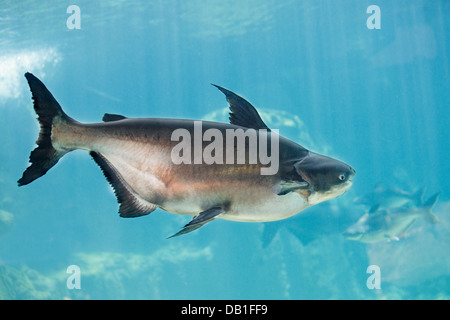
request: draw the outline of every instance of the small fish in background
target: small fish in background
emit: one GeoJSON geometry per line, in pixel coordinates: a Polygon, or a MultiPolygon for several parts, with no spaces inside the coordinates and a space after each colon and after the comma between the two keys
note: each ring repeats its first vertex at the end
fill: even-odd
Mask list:
{"type": "Polygon", "coordinates": [[[261,238],[262,249],[269,247],[279,233],[285,233],[286,231],[291,234],[304,246],[306,246],[316,240],[343,233],[349,225],[353,224],[355,220],[359,219],[359,214],[354,210],[350,204],[343,201],[343,204],[335,205],[337,204],[323,203],[322,205],[311,208],[305,213],[292,218],[288,220],[276,221],[277,222],[264,223],[261,238]]]}
{"type": "Polygon", "coordinates": [[[354,199],[354,204],[360,205],[364,205],[370,207],[376,206],[380,208],[396,208],[406,206],[418,206],[422,204],[423,195],[424,195],[425,188],[421,188],[413,192],[411,192],[398,188],[399,187],[388,188],[381,185],[378,185],[374,190],[362,196],[358,197],[354,199]]]}
{"type": "Polygon", "coordinates": [[[369,243],[383,241],[398,240],[405,237],[407,232],[419,218],[423,218],[427,221],[433,224],[439,223],[438,218],[432,213],[432,209],[438,200],[440,193],[436,193],[420,206],[415,206],[411,207],[407,206],[388,209],[377,206],[373,206],[368,213],[364,214],[356,223],[348,228],[343,234],[346,239],[369,243]]]}

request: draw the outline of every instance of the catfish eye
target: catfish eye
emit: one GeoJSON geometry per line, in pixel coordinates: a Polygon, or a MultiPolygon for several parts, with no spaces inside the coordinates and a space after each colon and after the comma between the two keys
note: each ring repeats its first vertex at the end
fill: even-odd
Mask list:
{"type": "Polygon", "coordinates": [[[338,176],[339,180],[344,181],[346,178],[345,174],[341,174],[338,176]]]}

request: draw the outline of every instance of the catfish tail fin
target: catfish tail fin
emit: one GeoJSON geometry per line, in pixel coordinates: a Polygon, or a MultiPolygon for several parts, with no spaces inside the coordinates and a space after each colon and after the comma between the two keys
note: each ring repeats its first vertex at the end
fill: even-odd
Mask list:
{"type": "Polygon", "coordinates": [[[40,80],[30,73],[26,73],[25,75],[31,90],[34,103],[34,108],[38,116],[38,120],[40,124],[40,131],[39,136],[36,142],[38,146],[31,152],[29,160],[31,164],[24,172],[22,178],[18,180],[18,186],[26,185],[45,174],[49,169],[57,163],[62,156],[71,150],[59,148],[55,148],[52,143],[52,127],[55,122],[76,122],[66,115],[59,104],[50,92],[40,80]]]}

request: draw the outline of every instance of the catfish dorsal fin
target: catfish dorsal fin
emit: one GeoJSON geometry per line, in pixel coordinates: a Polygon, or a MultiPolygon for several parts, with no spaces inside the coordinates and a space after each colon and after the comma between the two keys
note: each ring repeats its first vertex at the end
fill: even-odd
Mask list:
{"type": "Polygon", "coordinates": [[[249,128],[258,129],[265,129],[270,130],[267,126],[263,121],[257,111],[248,101],[232,92],[224,88],[214,84],[211,84],[224,93],[228,102],[230,106],[230,123],[236,125],[249,128]]]}

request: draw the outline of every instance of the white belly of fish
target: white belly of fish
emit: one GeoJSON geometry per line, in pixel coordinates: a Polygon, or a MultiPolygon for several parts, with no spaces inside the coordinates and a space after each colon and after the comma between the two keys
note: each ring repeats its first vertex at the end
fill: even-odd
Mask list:
{"type": "Polygon", "coordinates": [[[161,175],[166,171],[171,171],[167,157],[155,157],[156,150],[148,150],[148,148],[140,148],[141,152],[129,158],[124,158],[123,153],[105,152],[106,156],[125,180],[142,200],[155,205],[168,212],[185,215],[196,215],[208,209],[227,203],[226,211],[217,217],[227,220],[249,222],[260,222],[281,220],[297,214],[309,206],[308,200],[301,194],[293,192],[281,196],[277,194],[277,189],[271,179],[251,179],[247,180],[241,177],[221,180],[219,176],[207,173],[208,167],[203,168],[201,176],[187,178],[172,172],[169,184],[161,175]]]}
{"type": "Polygon", "coordinates": [[[307,208],[308,206],[307,200],[303,198],[300,194],[293,192],[282,196],[274,194],[272,197],[266,199],[265,203],[255,203],[252,205],[247,205],[238,203],[231,207],[230,211],[219,217],[227,220],[249,222],[263,222],[281,220],[292,216],[307,208]]]}
{"type": "MultiPolygon", "coordinates": [[[[286,195],[280,196],[275,193],[269,194],[269,192],[262,197],[258,192],[254,190],[246,192],[242,190],[242,194],[238,194],[229,198],[230,204],[226,211],[217,218],[234,221],[251,222],[263,222],[281,220],[294,215],[308,207],[307,200],[297,193],[292,192],[286,195]]],[[[217,200],[222,198],[226,192],[214,194],[210,193],[198,193],[195,195],[174,201],[168,199],[161,208],[169,212],[188,215],[195,215],[203,211],[207,208],[214,207],[217,200]]]]}

